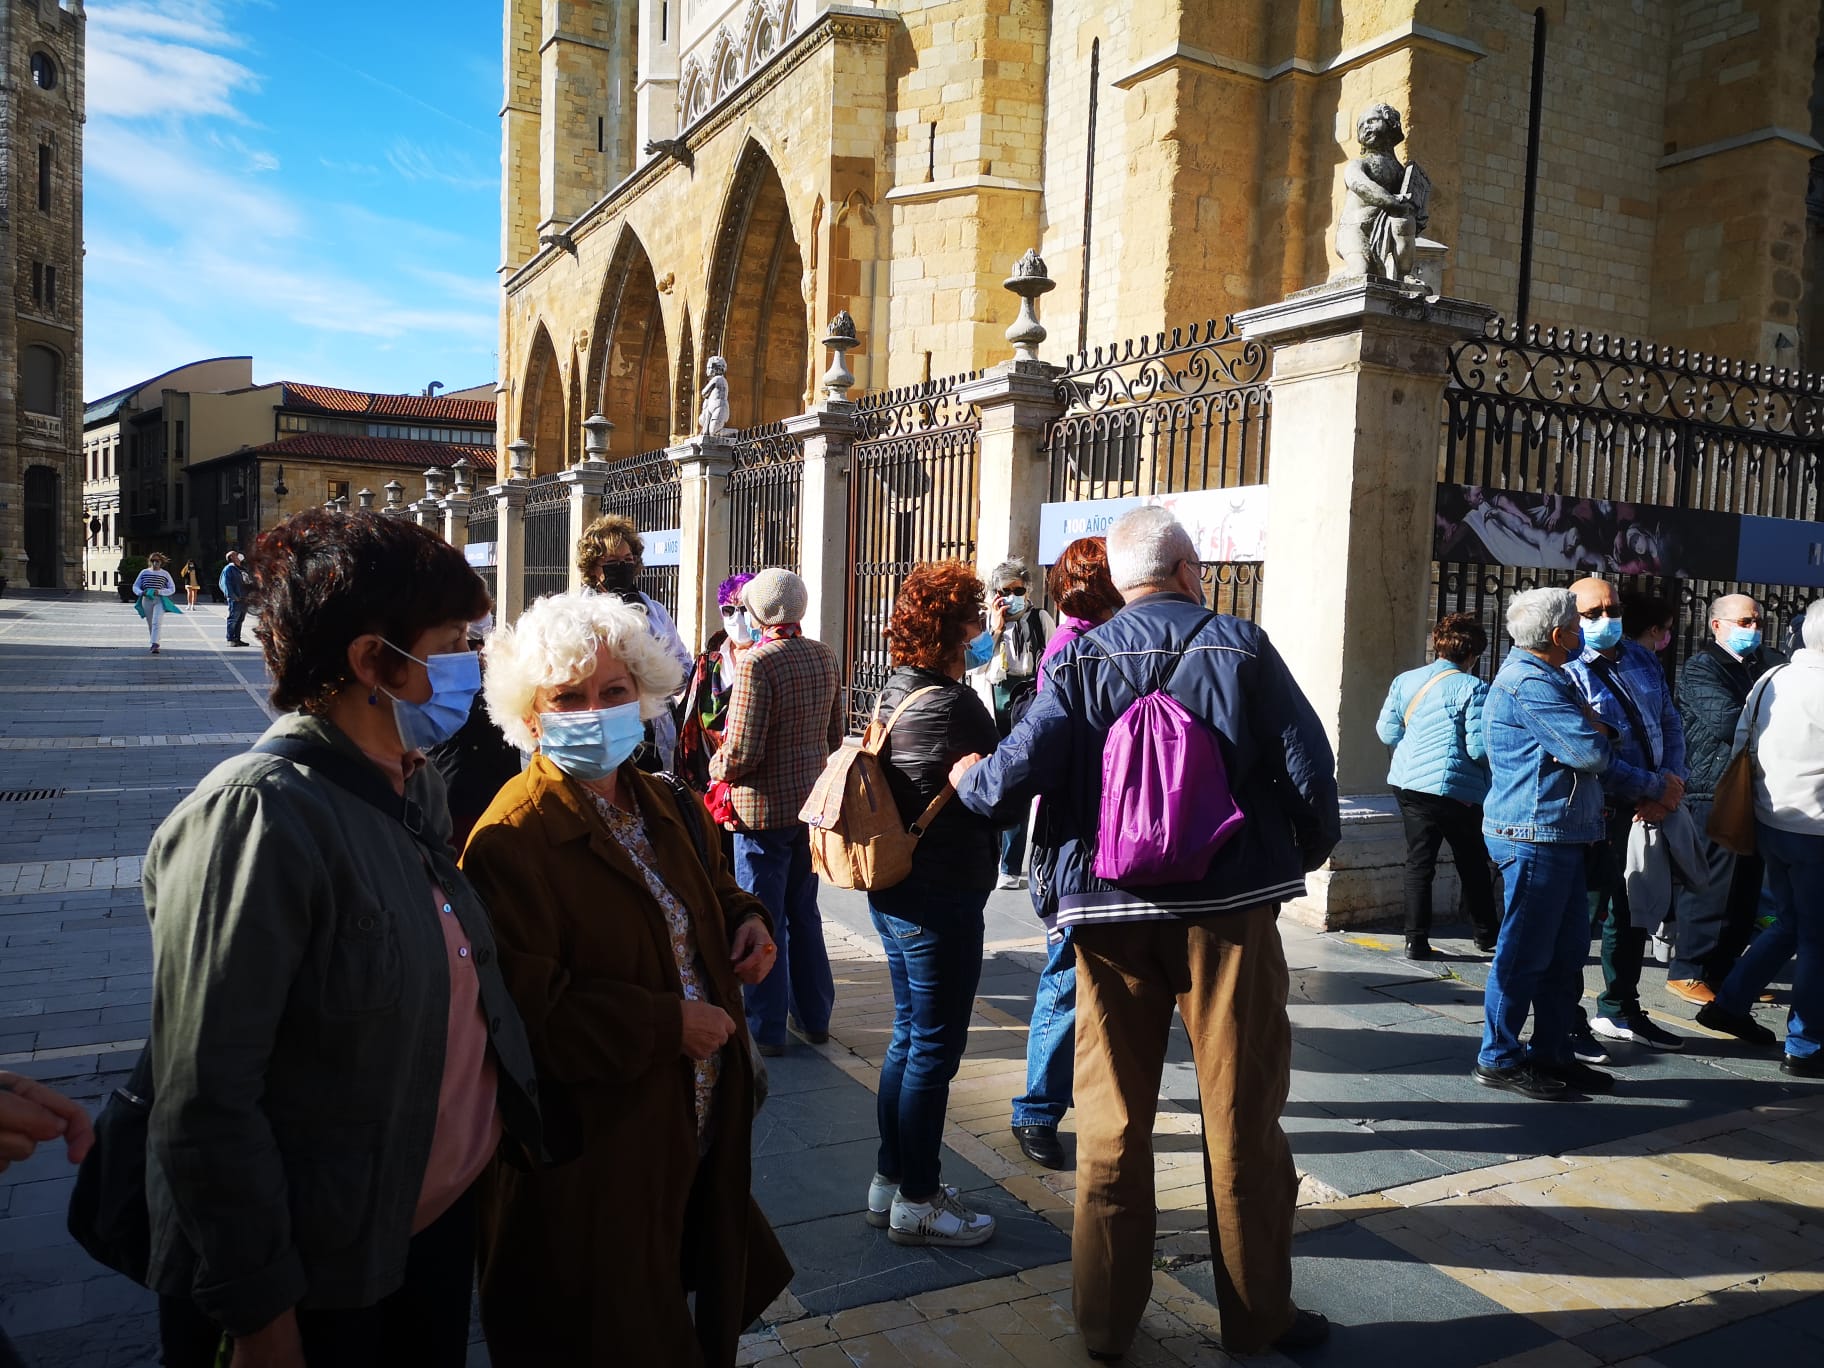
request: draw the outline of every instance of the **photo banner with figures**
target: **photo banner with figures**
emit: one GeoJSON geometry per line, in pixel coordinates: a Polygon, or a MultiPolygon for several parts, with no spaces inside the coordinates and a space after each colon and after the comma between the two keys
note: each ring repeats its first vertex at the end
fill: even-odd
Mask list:
{"type": "Polygon", "coordinates": [[[1587,575],[1650,576],[1824,587],[1824,523],[1564,496],[1472,485],[1440,484],[1437,493],[1434,547],[1435,560],[1557,570],[1587,575]]]}
{"type": "Polygon", "coordinates": [[[1040,565],[1054,565],[1070,542],[1084,537],[1105,536],[1115,521],[1130,510],[1147,504],[1167,508],[1193,537],[1204,563],[1263,562],[1266,556],[1268,493],[1265,484],[1121,498],[1050,503],[1041,505],[1038,556],[1040,565]]]}

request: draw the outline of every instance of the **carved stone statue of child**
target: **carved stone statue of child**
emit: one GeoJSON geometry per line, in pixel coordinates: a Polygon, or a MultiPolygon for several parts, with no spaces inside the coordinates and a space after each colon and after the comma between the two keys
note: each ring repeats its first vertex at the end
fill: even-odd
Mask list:
{"type": "Polygon", "coordinates": [[[1336,229],[1336,246],[1343,262],[1333,278],[1365,276],[1419,284],[1413,261],[1414,242],[1427,223],[1428,179],[1417,165],[1401,164],[1393,149],[1405,140],[1399,113],[1387,104],[1376,104],[1362,114],[1356,130],[1365,155],[1348,163],[1345,170],[1346,200],[1336,229]]]}
{"type": "Polygon", "coordinates": [[[706,364],[709,378],[701,393],[702,404],[699,417],[700,433],[705,437],[720,437],[726,429],[730,414],[725,359],[719,356],[711,356],[706,364]]]}

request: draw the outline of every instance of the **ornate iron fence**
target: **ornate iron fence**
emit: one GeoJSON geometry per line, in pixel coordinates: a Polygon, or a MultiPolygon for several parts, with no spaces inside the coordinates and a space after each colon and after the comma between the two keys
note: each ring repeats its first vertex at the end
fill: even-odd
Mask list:
{"type": "MultiPolygon", "coordinates": [[[[1545,519],[1587,503],[1594,514],[1627,503],[1811,521],[1819,516],[1819,455],[1824,446],[1824,377],[1601,335],[1538,327],[1524,329],[1496,320],[1485,335],[1452,348],[1438,482],[1549,495],[1545,519]]],[[[1504,652],[1503,614],[1513,593],[1609,570],[1624,586],[1663,596],[1680,611],[1668,668],[1707,637],[1708,604],[1715,595],[1739,588],[1733,581],[1612,572],[1612,561],[1650,563],[1652,547],[1632,556],[1541,525],[1563,566],[1546,571],[1446,559],[1433,564],[1434,612],[1477,612],[1492,642],[1480,668],[1491,676],[1504,652]]],[[[1744,585],[1780,627],[1817,592],[1782,586],[1744,585]]],[[[1577,520],[1580,527],[1621,527],[1619,519],[1598,515],[1577,520]]]]}
{"type": "Polygon", "coordinates": [[[523,602],[528,606],[538,598],[567,591],[572,548],[570,534],[570,487],[555,474],[533,477],[526,492],[522,524],[525,538],[523,602]]]}
{"type": "MultiPolygon", "coordinates": [[[[472,497],[468,512],[466,544],[472,546],[483,543],[495,544],[498,536],[498,500],[484,494],[472,497]]],[[[497,565],[476,566],[476,572],[486,584],[490,598],[498,602],[499,571],[497,565]]]]}
{"type": "MultiPolygon", "coordinates": [[[[1081,353],[1067,360],[1055,394],[1066,410],[1046,431],[1050,501],[1119,498],[1266,483],[1268,471],[1271,392],[1266,378],[1270,353],[1261,343],[1242,339],[1229,318],[1081,353]]],[[[1203,567],[1208,601],[1217,610],[1253,619],[1258,612],[1263,567],[1252,563],[1212,563],[1203,567]]]]}
{"type": "Polygon", "coordinates": [[[848,666],[847,701],[854,730],[863,724],[889,671],[885,632],[898,589],[915,564],[951,558],[974,561],[979,513],[979,414],[955,395],[958,386],[976,377],[973,372],[867,396],[856,406],[860,431],[852,452],[849,521],[852,572],[848,586],[844,657],[848,666]]]}
{"type": "Polygon", "coordinates": [[[770,565],[797,571],[801,570],[800,525],[800,501],[803,467],[803,439],[788,434],[781,422],[743,430],[735,449],[735,467],[730,476],[730,574],[753,573],[770,565]]]}
{"type": "MultiPolygon", "coordinates": [[[[626,516],[640,532],[678,528],[681,520],[681,487],[678,467],[664,448],[633,456],[612,465],[607,486],[599,501],[599,512],[626,516]]],[[[678,606],[679,570],[677,566],[646,566],[639,580],[639,588],[675,616],[678,606]]]]}

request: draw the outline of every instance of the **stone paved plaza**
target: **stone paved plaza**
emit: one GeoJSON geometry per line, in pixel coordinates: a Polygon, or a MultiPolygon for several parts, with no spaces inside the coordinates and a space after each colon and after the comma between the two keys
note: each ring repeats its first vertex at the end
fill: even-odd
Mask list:
{"type": "MultiPolygon", "coordinates": [[[[1287,924],[1296,1069],[1285,1121],[1303,1177],[1295,1270],[1300,1301],[1328,1313],[1338,1328],[1329,1345],[1297,1357],[1303,1368],[1416,1361],[1430,1368],[1488,1365],[1705,1368],[1723,1358],[1800,1365],[1824,1361],[1824,1093],[1781,1077],[1773,1063],[1701,1031],[1649,975],[1648,1008],[1688,1039],[1682,1055],[1624,1055],[1612,1098],[1553,1106],[1490,1093],[1470,1082],[1485,961],[1447,934],[1436,966],[1399,959],[1397,937],[1319,935],[1287,924]]],[[[163,654],[150,657],[137,616],[110,598],[7,595],[0,610],[0,1067],[40,1076],[96,1107],[132,1062],[149,1024],[149,941],[138,892],[139,858],[159,818],[208,768],[254,740],[266,723],[258,652],[225,649],[219,606],[167,621],[163,654]]],[[[860,1219],[873,1158],[873,1088],[890,1018],[890,995],[860,897],[825,893],[839,1004],[828,1046],[797,1044],[773,1068],[773,1097],[757,1122],[755,1188],[798,1268],[792,1288],[744,1343],[743,1361],[823,1367],[953,1364],[984,1368],[1086,1364],[1069,1315],[1069,1231],[1074,1178],[1026,1163],[1008,1135],[1009,1100],[1023,1079],[1025,1021],[1043,948],[1023,893],[996,893],[971,1044],[951,1100],[945,1176],[1002,1220],[995,1242],[961,1253],[899,1249],[860,1219]]],[[[0,1176],[0,1316],[30,1365],[139,1365],[157,1362],[149,1295],[92,1265],[63,1230],[71,1168],[49,1149],[0,1176]]],[[[1192,1069],[1182,1036],[1175,1041],[1157,1133],[1159,1219],[1153,1302],[1131,1365],[1217,1364],[1192,1069]]]]}

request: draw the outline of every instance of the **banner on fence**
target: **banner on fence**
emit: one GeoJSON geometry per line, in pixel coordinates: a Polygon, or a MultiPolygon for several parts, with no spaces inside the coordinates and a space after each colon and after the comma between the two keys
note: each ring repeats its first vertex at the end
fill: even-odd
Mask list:
{"type": "Polygon", "coordinates": [[[640,534],[644,544],[643,563],[646,568],[673,567],[681,565],[681,528],[668,528],[644,531],[640,534]]]}
{"type": "Polygon", "coordinates": [[[464,548],[464,554],[468,565],[477,569],[493,568],[497,566],[497,542],[493,541],[469,542],[464,548]]]}
{"type": "Polygon", "coordinates": [[[1470,485],[1440,484],[1437,493],[1434,556],[1437,560],[1579,572],[1590,575],[1643,575],[1824,587],[1824,524],[1470,485]]]}
{"type": "Polygon", "coordinates": [[[1115,520],[1130,510],[1147,504],[1168,508],[1191,535],[1204,563],[1263,562],[1266,556],[1267,485],[1250,485],[1110,499],[1069,501],[1041,505],[1038,557],[1040,564],[1053,565],[1071,541],[1090,536],[1105,536],[1115,520]]]}

